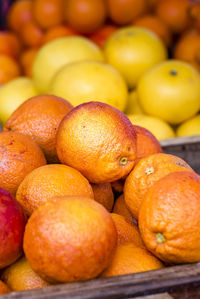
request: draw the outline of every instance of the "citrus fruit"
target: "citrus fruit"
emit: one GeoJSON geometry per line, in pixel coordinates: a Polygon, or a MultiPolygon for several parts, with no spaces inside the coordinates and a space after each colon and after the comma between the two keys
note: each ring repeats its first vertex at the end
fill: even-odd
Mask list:
{"type": "Polygon", "coordinates": [[[50,282],[69,282],[87,280],[96,277],[108,266],[110,262],[116,247],[117,239],[116,229],[112,219],[108,211],[101,205],[95,201],[87,198],[75,197],[62,197],[61,201],[59,197],[57,202],[52,203],[48,203],[38,208],[30,217],[26,226],[24,237],[24,248],[25,254],[33,270],[37,273],[44,279],[50,282]]]}
{"type": "Polygon", "coordinates": [[[54,26],[59,25],[63,22],[64,18],[63,5],[63,1],[61,0],[34,0],[32,5],[32,9],[33,17],[36,22],[39,26],[40,28],[47,29],[54,26]]]}
{"type": "Polygon", "coordinates": [[[94,196],[94,200],[98,202],[104,206],[109,212],[111,212],[113,207],[114,201],[114,196],[111,185],[110,183],[105,183],[101,184],[91,184],[93,190],[94,196]]]}
{"type": "Polygon", "coordinates": [[[131,212],[134,218],[138,219],[139,210],[143,201],[145,195],[148,189],[157,181],[168,174],[172,172],[181,171],[189,171],[193,172],[190,166],[182,159],[176,156],[168,154],[162,153],[158,153],[146,157],[142,159],[138,162],[125,181],[124,192],[124,197],[126,204],[128,208],[131,212]]]}
{"type": "Polygon", "coordinates": [[[160,63],[151,68],[143,75],[139,81],[137,90],[139,101],[143,109],[146,113],[160,118],[172,124],[178,124],[193,116],[198,112],[200,105],[200,76],[196,70],[190,64],[180,61],[171,59],[160,63]]]}
{"type": "Polygon", "coordinates": [[[157,269],[164,268],[164,265],[154,256],[144,248],[138,247],[133,243],[124,243],[126,244],[122,244],[118,245],[115,253],[113,257],[112,261],[108,267],[101,275],[101,277],[107,277],[116,276],[134,273],[148,271],[157,269]]]}
{"type": "Polygon", "coordinates": [[[32,77],[32,67],[35,57],[37,53],[38,49],[34,47],[26,49],[22,52],[19,58],[20,62],[24,75],[28,77],[32,77]]]}
{"type": "Polygon", "coordinates": [[[42,205],[46,203],[51,201],[52,197],[57,196],[79,196],[83,197],[94,198],[94,196],[92,188],[88,181],[80,172],[73,168],[65,165],[57,164],[49,164],[43,167],[39,167],[27,175],[22,182],[19,187],[17,191],[16,198],[18,202],[22,205],[27,215],[31,215],[33,211],[42,205]]]}
{"type": "Polygon", "coordinates": [[[44,34],[42,30],[35,21],[31,21],[26,23],[26,26],[22,26],[22,27],[20,30],[19,34],[22,41],[26,47],[40,47],[42,43],[42,41],[44,34]]]}
{"type": "Polygon", "coordinates": [[[44,34],[43,38],[42,43],[45,44],[53,40],[58,38],[67,36],[76,35],[78,34],[75,30],[68,26],[64,25],[58,25],[53,27],[52,27],[47,30],[44,34]]]}
{"type": "Polygon", "coordinates": [[[151,132],[158,140],[162,140],[175,137],[175,133],[171,126],[165,121],[157,117],[147,115],[143,114],[133,114],[131,115],[127,115],[133,125],[135,125],[143,127],[151,132]]]}
{"type": "Polygon", "coordinates": [[[115,23],[121,25],[125,25],[130,23],[138,16],[144,13],[147,7],[146,6],[146,1],[144,0],[107,0],[109,18],[115,23]]]}
{"type": "Polygon", "coordinates": [[[0,89],[0,119],[2,123],[5,123],[14,110],[27,99],[38,94],[38,92],[35,87],[31,79],[26,77],[18,77],[3,85],[0,89]]]}
{"type": "Polygon", "coordinates": [[[104,61],[103,54],[99,48],[92,42],[88,39],[84,37],[80,36],[70,36],[66,37],[62,37],[52,41],[42,46],[39,50],[35,58],[33,65],[33,76],[34,82],[39,90],[44,93],[48,91],[51,80],[57,71],[62,67],[67,64],[75,61],[86,60],[91,60],[104,61]]]}
{"type": "Polygon", "coordinates": [[[185,61],[191,64],[200,72],[200,33],[197,31],[192,31],[182,35],[177,41],[174,48],[173,54],[175,59],[177,59],[185,61]]]}
{"type": "Polygon", "coordinates": [[[200,135],[200,115],[198,114],[179,125],[176,131],[176,133],[178,137],[200,135]]]}
{"type": "Polygon", "coordinates": [[[68,24],[74,29],[79,32],[83,34],[86,34],[91,33],[100,28],[104,23],[107,16],[107,9],[106,2],[103,0],[69,0],[65,2],[65,19],[67,23],[68,24]]]}
{"type": "Polygon", "coordinates": [[[132,125],[128,118],[119,110],[107,104],[98,102],[89,102],[80,105],[74,108],[64,117],[59,126],[57,134],[57,140],[56,147],[58,156],[61,163],[74,167],[82,173],[91,183],[100,183],[111,182],[121,178],[128,174],[134,166],[136,155],[136,136],[132,125]]]}
{"type": "Polygon", "coordinates": [[[156,15],[164,21],[169,27],[171,29],[173,33],[180,33],[184,31],[189,25],[189,20],[188,11],[190,7],[190,2],[186,0],[162,0],[158,1],[155,9],[156,15]]]}
{"type": "Polygon", "coordinates": [[[13,2],[9,9],[7,17],[7,22],[8,26],[10,29],[15,31],[18,32],[21,28],[23,26],[32,19],[32,4],[33,2],[29,0],[19,0],[21,1],[17,1],[13,2]]]}
{"type": "Polygon", "coordinates": [[[58,162],[58,159],[55,146],[56,146],[56,135],[57,129],[63,117],[71,110],[73,106],[67,101],[61,98],[57,97],[53,95],[38,95],[27,100],[18,107],[11,115],[6,122],[4,126],[4,131],[11,131],[20,132],[31,137],[40,146],[49,162],[58,162]]]}
{"type": "Polygon", "coordinates": [[[20,291],[33,289],[42,288],[47,286],[50,284],[45,281],[33,271],[25,257],[22,257],[8,267],[4,270],[1,276],[4,282],[8,285],[11,290],[16,291],[20,291]]]}
{"type": "Polygon", "coordinates": [[[134,125],[134,127],[137,137],[137,157],[136,162],[143,158],[156,153],[161,153],[162,151],[162,149],[159,142],[153,134],[148,130],[142,127],[134,125]]]}
{"type": "Polygon", "coordinates": [[[129,115],[134,114],[143,114],[144,112],[140,104],[139,105],[138,97],[136,89],[133,90],[128,93],[127,104],[125,110],[125,114],[129,115]]]}
{"type": "Polygon", "coordinates": [[[89,35],[88,34],[89,39],[90,39],[100,47],[103,48],[105,43],[108,38],[113,32],[117,30],[118,27],[112,24],[105,24],[105,25],[101,27],[101,28],[97,30],[93,33],[89,35]]]}
{"type": "Polygon", "coordinates": [[[0,85],[3,85],[8,82],[21,75],[21,70],[19,64],[17,63],[15,59],[7,55],[0,54],[0,85]]]}
{"type": "Polygon", "coordinates": [[[0,30],[0,54],[2,54],[10,56],[17,59],[22,49],[21,41],[19,39],[17,35],[13,32],[12,32],[5,30],[0,30]]]}
{"type": "Polygon", "coordinates": [[[115,201],[113,209],[113,213],[120,215],[124,217],[128,223],[132,224],[133,222],[135,225],[136,221],[133,217],[131,213],[128,209],[125,202],[124,198],[124,194],[121,194],[115,201]]]}
{"type": "Polygon", "coordinates": [[[0,294],[4,294],[12,292],[11,291],[5,283],[1,280],[0,281],[0,294]]]}
{"type": "Polygon", "coordinates": [[[140,235],[138,228],[135,223],[128,223],[124,217],[115,213],[111,213],[111,216],[115,224],[117,232],[118,238],[118,245],[121,244],[131,242],[135,244],[137,246],[144,247],[144,244],[140,235]]]}
{"type": "Polygon", "coordinates": [[[190,172],[175,172],[169,174],[158,181],[149,189],[142,204],[139,214],[139,227],[146,246],[155,256],[168,263],[188,263],[199,262],[200,258],[200,238],[199,240],[200,220],[199,214],[200,208],[200,182],[199,177],[197,174],[190,172]]]}
{"type": "Polygon", "coordinates": [[[161,38],[165,45],[168,47],[171,45],[172,41],[172,36],[171,31],[168,26],[164,21],[154,14],[146,14],[141,16],[139,16],[135,21],[134,19],[133,25],[146,28],[150,30],[156,34],[159,38],[161,38]]]}
{"type": "Polygon", "coordinates": [[[112,182],[111,181],[111,185],[113,189],[114,193],[116,193],[118,195],[123,192],[124,182],[124,178],[116,180],[112,182]]]}
{"type": "Polygon", "coordinates": [[[0,217],[1,221],[0,236],[1,247],[0,248],[0,269],[2,269],[16,261],[22,254],[22,247],[24,231],[26,220],[22,207],[20,205],[10,193],[4,189],[0,188],[0,217]]]}
{"type": "Polygon", "coordinates": [[[0,132],[0,145],[1,143],[0,152],[0,187],[8,191],[12,194],[15,195],[18,187],[26,175],[34,169],[38,167],[46,164],[46,160],[42,151],[36,143],[36,142],[29,137],[17,132],[13,132],[0,132]]]}
{"type": "Polygon", "coordinates": [[[60,96],[66,99],[71,102],[75,106],[93,100],[103,102],[109,104],[118,109],[122,111],[126,108],[127,98],[128,93],[126,84],[120,73],[111,66],[107,64],[101,62],[95,61],[82,61],[68,64],[60,69],[52,79],[48,93],[60,96]]]}
{"type": "Polygon", "coordinates": [[[104,50],[105,58],[106,62],[115,67],[119,71],[126,81],[130,89],[131,88],[135,87],[139,79],[143,74],[147,70],[152,66],[166,59],[167,57],[167,52],[166,48],[161,40],[154,33],[147,29],[136,26],[128,26],[117,30],[109,37],[105,44],[104,50]]]}

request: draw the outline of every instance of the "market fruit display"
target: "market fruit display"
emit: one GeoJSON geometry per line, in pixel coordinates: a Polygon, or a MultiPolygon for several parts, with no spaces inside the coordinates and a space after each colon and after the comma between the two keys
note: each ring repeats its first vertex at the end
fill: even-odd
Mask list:
{"type": "MultiPolygon", "coordinates": [[[[0,294],[45,288],[51,285],[50,290],[56,285],[148,271],[149,278],[153,271],[181,264],[200,262],[200,177],[187,160],[176,155],[165,153],[160,141],[178,136],[199,135],[200,79],[198,56],[199,10],[200,4],[187,1],[123,0],[77,0],[73,1],[37,0],[21,0],[13,3],[8,10],[4,26],[0,33],[0,55],[14,61],[19,68],[19,75],[8,72],[6,82],[0,82],[0,118],[2,126],[0,133],[0,239],[0,294]],[[183,58],[181,48],[189,39],[192,46],[188,48],[183,58]],[[170,13],[173,6],[175,14],[170,13]],[[160,24],[159,31],[155,24],[160,24]],[[135,10],[130,10],[134,4],[135,10]]],[[[0,72],[3,78],[5,69],[9,68],[9,62],[0,72]]]]}

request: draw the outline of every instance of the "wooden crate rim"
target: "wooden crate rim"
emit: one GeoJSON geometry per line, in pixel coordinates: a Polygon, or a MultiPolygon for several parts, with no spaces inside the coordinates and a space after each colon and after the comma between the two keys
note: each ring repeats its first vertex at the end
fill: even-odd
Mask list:
{"type": "Polygon", "coordinates": [[[45,299],[59,299],[63,298],[78,299],[98,299],[125,298],[147,294],[150,294],[168,291],[176,288],[182,286],[197,284],[200,284],[200,263],[196,263],[192,264],[187,264],[167,267],[162,269],[138,273],[106,278],[100,278],[82,282],[60,284],[39,289],[26,291],[16,292],[0,296],[1,299],[34,299],[38,298],[45,299]]]}
{"type": "Polygon", "coordinates": [[[160,143],[162,147],[173,146],[180,145],[193,144],[200,143],[200,135],[195,135],[197,136],[183,137],[179,137],[173,138],[162,140],[161,139],[160,143]]]}

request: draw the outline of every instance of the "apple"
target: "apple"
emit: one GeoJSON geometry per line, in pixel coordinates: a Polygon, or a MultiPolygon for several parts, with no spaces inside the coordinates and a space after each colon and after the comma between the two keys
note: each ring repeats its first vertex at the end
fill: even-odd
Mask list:
{"type": "Polygon", "coordinates": [[[1,269],[9,265],[15,261],[21,256],[22,252],[22,245],[25,226],[26,222],[26,218],[23,209],[13,196],[7,191],[1,188],[0,189],[0,245],[1,243],[0,250],[0,269],[1,269]]]}

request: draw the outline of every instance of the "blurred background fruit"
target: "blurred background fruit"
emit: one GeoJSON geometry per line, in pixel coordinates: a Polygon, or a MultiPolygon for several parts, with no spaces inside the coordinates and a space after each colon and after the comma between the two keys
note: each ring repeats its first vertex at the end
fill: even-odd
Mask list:
{"type": "Polygon", "coordinates": [[[167,51],[164,45],[160,39],[153,33],[146,28],[142,28],[135,26],[130,26],[123,28],[119,29],[112,34],[108,39],[105,45],[104,52],[106,61],[113,66],[119,71],[126,81],[129,88],[134,88],[138,82],[142,74],[148,69],[155,64],[164,60],[167,58],[167,51]]]}
{"type": "Polygon", "coordinates": [[[124,112],[125,107],[126,107],[128,91],[127,86],[123,78],[117,70],[108,64],[96,61],[86,61],[82,61],[71,63],[61,68],[55,75],[52,79],[50,85],[48,92],[66,99],[74,106],[93,100],[106,103],[124,112]]]}
{"type": "MultiPolygon", "coordinates": [[[[152,100],[148,107],[141,105],[143,101],[138,92],[141,77],[153,66],[168,59],[174,59],[188,63],[200,73],[200,5],[199,1],[179,0],[65,0],[7,0],[11,3],[4,7],[1,22],[3,30],[0,30],[0,55],[4,55],[0,61],[0,84],[4,85],[15,78],[22,76],[32,78],[39,94],[46,93],[50,90],[54,92],[51,85],[55,85],[52,78],[64,67],[69,63],[87,60],[103,61],[115,68],[125,80],[129,95],[119,96],[116,104],[110,98],[108,93],[103,94],[107,99],[102,101],[108,102],[128,114],[141,114],[158,117],[163,121],[173,124],[176,117],[173,111],[169,109],[170,101],[167,107],[164,102],[161,108],[155,109],[158,99],[150,92],[152,100]],[[169,117],[165,115],[160,110],[165,110],[169,117]]],[[[65,85],[71,86],[78,101],[72,100],[74,106],[88,99],[82,98],[83,86],[83,81],[78,82],[77,78],[70,78],[66,75],[62,75],[62,80],[57,79],[56,85],[62,86],[62,94],[65,85]],[[77,83],[76,88],[72,88],[72,81],[77,83]]],[[[188,97],[187,103],[188,109],[187,113],[180,112],[176,122],[180,124],[188,120],[199,112],[191,97],[188,97]]],[[[176,136],[177,129],[175,124],[173,135],[170,127],[171,135],[167,135],[165,129],[161,125],[160,134],[162,139],[176,136]]],[[[94,95],[90,93],[91,100],[101,100],[100,93],[97,89],[94,95]]],[[[97,75],[90,80],[87,72],[87,78],[97,86],[100,82],[97,75]]],[[[106,83],[112,93],[117,95],[117,91],[110,82],[106,83]]],[[[70,101],[67,93],[62,95],[66,100],[70,101]]],[[[185,101],[181,94],[179,98],[182,103],[185,101]]],[[[197,129],[190,134],[200,134],[197,129]]],[[[84,83],[85,89],[89,90],[88,84],[84,83]]],[[[9,117],[9,112],[3,121],[9,117]]],[[[176,102],[178,102],[178,96],[176,96],[176,102]]]]}
{"type": "Polygon", "coordinates": [[[5,122],[14,110],[27,99],[38,94],[38,92],[33,82],[30,78],[24,77],[18,77],[14,79],[3,85],[0,89],[0,119],[3,124],[5,123],[5,122]]]}
{"type": "Polygon", "coordinates": [[[200,105],[200,75],[190,64],[176,60],[167,60],[149,69],[141,78],[137,88],[138,98],[141,106],[146,113],[160,118],[172,124],[178,124],[195,115],[199,111],[200,105]]]}
{"type": "Polygon", "coordinates": [[[104,60],[102,51],[98,48],[95,44],[84,37],[78,36],[74,36],[70,37],[63,37],[52,41],[48,43],[41,47],[36,56],[33,65],[33,80],[35,84],[39,91],[44,93],[48,92],[53,77],[59,69],[69,63],[82,60],[93,60],[102,61],[104,60]]]}

